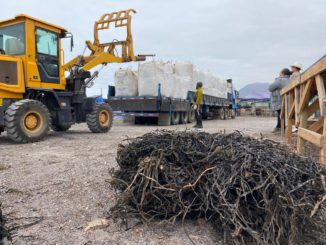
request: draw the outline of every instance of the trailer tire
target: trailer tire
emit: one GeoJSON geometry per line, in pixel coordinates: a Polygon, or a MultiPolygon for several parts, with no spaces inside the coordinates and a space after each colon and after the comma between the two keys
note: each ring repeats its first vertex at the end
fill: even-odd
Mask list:
{"type": "Polygon", "coordinates": [[[231,118],[234,119],[235,119],[236,115],[236,113],[234,109],[232,109],[230,113],[231,113],[231,118]]]}
{"type": "Polygon", "coordinates": [[[226,119],[226,113],[225,108],[220,108],[219,111],[219,119],[224,120],[226,119]]]}
{"type": "Polygon", "coordinates": [[[14,103],[9,106],[5,113],[5,129],[9,138],[15,142],[20,143],[27,143],[39,141],[43,139],[47,134],[49,130],[50,124],[50,114],[48,108],[42,103],[36,100],[24,99],[26,100],[20,100],[14,103]]]}
{"type": "Polygon", "coordinates": [[[191,109],[188,113],[188,123],[192,123],[195,122],[196,118],[196,116],[195,112],[196,114],[195,110],[191,109]]]}
{"type": "Polygon", "coordinates": [[[160,113],[159,116],[158,121],[158,125],[161,126],[170,126],[171,124],[171,117],[169,113],[160,113]]]}
{"type": "Polygon", "coordinates": [[[171,113],[171,123],[172,125],[176,125],[179,124],[180,120],[180,112],[177,112],[175,111],[171,113]]]}
{"type": "Polygon", "coordinates": [[[86,122],[91,132],[96,133],[105,133],[109,131],[111,129],[113,120],[113,115],[111,107],[107,104],[101,103],[103,104],[96,104],[93,109],[90,113],[86,115],[86,122]]]}
{"type": "Polygon", "coordinates": [[[187,124],[188,122],[189,113],[187,112],[180,112],[180,123],[183,124],[187,124]]]}

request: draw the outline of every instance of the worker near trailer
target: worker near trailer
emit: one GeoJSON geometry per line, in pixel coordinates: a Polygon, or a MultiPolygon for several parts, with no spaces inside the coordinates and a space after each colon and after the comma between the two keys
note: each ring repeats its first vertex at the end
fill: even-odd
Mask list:
{"type": "Polygon", "coordinates": [[[298,63],[299,62],[294,62],[291,66],[292,75],[290,76],[290,80],[292,81],[298,79],[296,78],[300,77],[301,73],[300,73],[302,69],[302,64],[298,63]]]}
{"type": "Polygon", "coordinates": [[[287,85],[290,81],[291,71],[287,68],[285,68],[280,72],[279,77],[278,76],[275,80],[269,87],[269,91],[271,92],[271,104],[272,110],[276,111],[277,113],[277,124],[273,132],[278,132],[281,128],[281,121],[280,117],[281,107],[281,97],[280,93],[281,89],[287,85]]]}
{"type": "Polygon", "coordinates": [[[202,114],[203,96],[203,83],[201,82],[197,82],[196,87],[195,100],[195,104],[196,114],[195,112],[196,118],[196,125],[193,127],[198,128],[203,128],[202,119],[202,114]]]}

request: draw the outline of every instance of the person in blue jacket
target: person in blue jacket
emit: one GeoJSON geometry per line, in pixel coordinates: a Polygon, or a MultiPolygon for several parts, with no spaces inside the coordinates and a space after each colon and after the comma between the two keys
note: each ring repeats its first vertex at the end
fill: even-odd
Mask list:
{"type": "Polygon", "coordinates": [[[273,132],[278,132],[281,128],[280,111],[281,113],[281,97],[280,92],[290,81],[291,72],[288,68],[284,68],[280,73],[279,77],[277,77],[273,83],[269,86],[269,90],[271,93],[271,104],[272,110],[277,111],[277,123],[276,127],[273,132]]]}

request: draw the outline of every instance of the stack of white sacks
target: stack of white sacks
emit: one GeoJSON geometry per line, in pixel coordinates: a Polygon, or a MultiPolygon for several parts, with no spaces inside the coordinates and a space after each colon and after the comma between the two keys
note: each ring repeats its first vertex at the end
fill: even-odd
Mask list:
{"type": "Polygon", "coordinates": [[[116,96],[158,96],[158,86],[161,85],[161,94],[162,96],[186,99],[188,91],[195,91],[196,82],[202,82],[204,85],[204,94],[223,98],[227,98],[227,86],[225,81],[208,71],[204,71],[194,67],[192,63],[188,62],[172,62],[153,61],[144,63],[139,66],[138,75],[137,79],[137,73],[127,70],[120,69],[116,72],[115,76],[116,96]]]}

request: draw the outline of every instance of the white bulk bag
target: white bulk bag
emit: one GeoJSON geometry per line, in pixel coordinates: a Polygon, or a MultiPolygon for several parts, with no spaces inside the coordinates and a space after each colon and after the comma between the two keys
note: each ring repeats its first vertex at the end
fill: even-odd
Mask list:
{"type": "Polygon", "coordinates": [[[128,69],[124,70],[125,69],[120,69],[115,72],[114,80],[115,82],[115,86],[116,96],[137,96],[138,94],[138,78],[135,72],[132,71],[128,69]]]}
{"type": "Polygon", "coordinates": [[[161,96],[170,96],[171,92],[170,93],[173,80],[172,76],[173,72],[173,66],[170,62],[164,63],[162,62],[153,61],[144,63],[139,66],[139,77],[138,86],[139,96],[158,96],[158,91],[159,83],[161,86],[161,96]]]}

